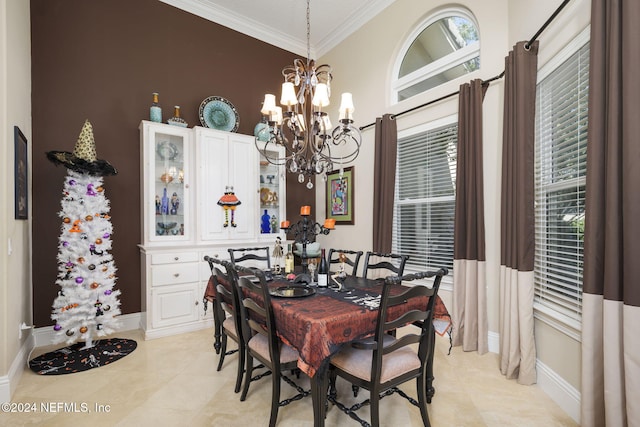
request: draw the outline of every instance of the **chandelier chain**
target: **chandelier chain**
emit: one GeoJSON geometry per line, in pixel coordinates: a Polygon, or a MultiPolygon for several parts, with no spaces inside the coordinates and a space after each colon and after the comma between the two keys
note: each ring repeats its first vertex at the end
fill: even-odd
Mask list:
{"type": "Polygon", "coordinates": [[[307,34],[306,32],[307,41],[307,62],[309,62],[311,58],[310,37],[310,0],[307,0],[306,19],[307,28],[306,26],[307,34]]]}
{"type": "Polygon", "coordinates": [[[331,67],[327,64],[317,65],[311,56],[310,0],[307,0],[306,16],[307,54],[306,64],[303,59],[295,59],[293,65],[283,68],[282,73],[284,80],[280,107],[275,106],[275,95],[267,93],[261,110],[266,126],[265,132],[260,135],[256,134],[256,146],[266,160],[274,165],[284,165],[288,171],[298,175],[298,182],[303,183],[308,179],[307,188],[313,188],[312,177],[320,174],[325,181],[328,173],[338,166],[342,170],[343,165],[352,161],[358,156],[362,139],[360,131],[353,125],[353,101],[350,93],[343,93],[338,126],[333,126],[326,111],[331,93],[330,82],[332,78],[331,67]]]}

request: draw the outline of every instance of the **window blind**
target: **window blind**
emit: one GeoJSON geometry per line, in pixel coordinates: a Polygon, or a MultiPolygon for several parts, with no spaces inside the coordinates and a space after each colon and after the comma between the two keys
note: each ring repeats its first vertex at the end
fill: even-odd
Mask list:
{"type": "Polygon", "coordinates": [[[404,271],[413,271],[446,267],[453,271],[453,239],[455,196],[457,133],[457,123],[442,126],[399,138],[398,144],[393,234],[393,252],[410,256],[404,271]]]}
{"type": "Polygon", "coordinates": [[[583,251],[584,239],[586,162],[588,109],[589,45],[587,42],[537,84],[536,115],[535,202],[535,225],[536,247],[534,271],[535,289],[535,302],[567,318],[580,322],[582,306],[583,251]]]}

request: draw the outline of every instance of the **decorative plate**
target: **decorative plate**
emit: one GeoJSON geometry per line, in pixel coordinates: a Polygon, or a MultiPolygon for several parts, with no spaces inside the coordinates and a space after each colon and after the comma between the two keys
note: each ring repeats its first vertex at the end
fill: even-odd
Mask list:
{"type": "Polygon", "coordinates": [[[268,142],[271,137],[269,126],[267,123],[261,121],[261,122],[257,123],[254,129],[254,136],[256,137],[258,141],[267,142],[268,142]]]}
{"type": "Polygon", "coordinates": [[[262,203],[263,204],[267,204],[272,196],[271,192],[268,188],[264,188],[264,187],[260,189],[260,199],[262,203]]]}
{"type": "Polygon", "coordinates": [[[239,115],[234,105],[224,98],[216,96],[211,96],[204,99],[200,105],[199,110],[199,117],[201,124],[205,127],[224,131],[235,132],[239,126],[239,115]]]}
{"type": "Polygon", "coordinates": [[[296,298],[304,297],[313,295],[316,292],[315,289],[308,286],[284,286],[269,290],[270,295],[275,297],[296,298]]]}
{"type": "Polygon", "coordinates": [[[175,160],[178,154],[178,150],[175,144],[167,141],[163,141],[158,143],[156,151],[162,160],[175,160]]]}

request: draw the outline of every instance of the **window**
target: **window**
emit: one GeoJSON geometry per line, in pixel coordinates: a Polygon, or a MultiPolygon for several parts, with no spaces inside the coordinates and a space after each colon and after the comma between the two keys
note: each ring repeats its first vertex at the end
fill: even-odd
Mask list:
{"type": "Polygon", "coordinates": [[[393,252],[410,256],[405,270],[414,271],[446,267],[453,271],[453,243],[457,146],[457,117],[453,116],[444,120],[422,127],[399,133],[398,144],[393,233],[393,252]]]}
{"type": "Polygon", "coordinates": [[[426,20],[408,39],[399,56],[399,61],[395,67],[392,100],[398,102],[423,92],[480,68],[480,47],[477,27],[471,14],[467,10],[455,8],[442,11],[426,20]]]}
{"type": "Polygon", "coordinates": [[[581,321],[585,204],[586,163],[588,108],[589,49],[588,32],[577,39],[551,64],[540,70],[538,75],[536,116],[535,199],[536,250],[534,271],[536,308],[548,312],[570,324],[579,325],[581,321]]]}

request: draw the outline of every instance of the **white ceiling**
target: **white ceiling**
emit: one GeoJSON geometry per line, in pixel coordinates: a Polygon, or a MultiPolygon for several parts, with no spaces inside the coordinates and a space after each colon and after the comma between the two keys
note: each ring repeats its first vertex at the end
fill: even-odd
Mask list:
{"type": "MultiPolygon", "coordinates": [[[[306,0],[159,0],[163,2],[266,42],[273,45],[305,57],[307,53],[306,29],[306,0]]],[[[331,49],[395,1],[396,0],[312,0],[310,4],[310,24],[311,56],[315,58],[320,57],[331,49]]]]}

